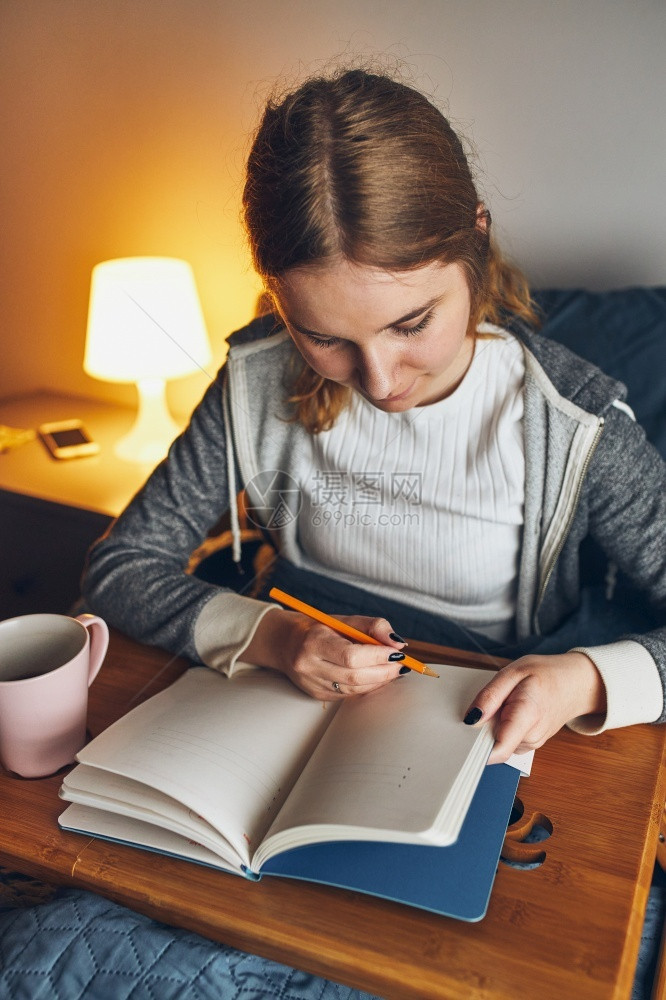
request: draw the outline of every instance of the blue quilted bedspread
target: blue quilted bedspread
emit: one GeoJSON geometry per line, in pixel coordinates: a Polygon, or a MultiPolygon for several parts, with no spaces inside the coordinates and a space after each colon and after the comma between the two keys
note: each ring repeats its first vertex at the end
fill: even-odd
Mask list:
{"type": "Polygon", "coordinates": [[[90,893],[77,890],[63,890],[53,901],[23,909],[0,911],[0,999],[5,1000],[152,1000],[335,1000],[379,1000],[367,994],[210,941],[192,932],[171,928],[90,893]]]}
{"type": "MultiPolygon", "coordinates": [[[[161,924],[93,894],[77,890],[62,890],[52,901],[26,908],[0,909],[0,1000],[271,1000],[375,1000],[379,998],[210,941],[198,935],[161,924]]],[[[645,1000],[650,994],[666,905],[666,876],[657,871],[649,900],[632,1000],[645,1000]]]]}

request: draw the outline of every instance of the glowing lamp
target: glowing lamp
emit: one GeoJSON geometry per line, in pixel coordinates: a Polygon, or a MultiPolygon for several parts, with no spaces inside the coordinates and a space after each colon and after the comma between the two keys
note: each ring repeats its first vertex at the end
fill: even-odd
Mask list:
{"type": "Polygon", "coordinates": [[[105,261],[93,267],[84,362],[84,370],[92,377],[111,382],[131,382],[136,384],[138,392],[138,412],[132,428],[116,445],[115,453],[127,461],[154,463],[160,460],[179,431],[168,410],[166,402],[166,380],[186,376],[203,369],[211,360],[210,345],[191,267],[183,260],[157,257],[137,257],[105,261]]]}

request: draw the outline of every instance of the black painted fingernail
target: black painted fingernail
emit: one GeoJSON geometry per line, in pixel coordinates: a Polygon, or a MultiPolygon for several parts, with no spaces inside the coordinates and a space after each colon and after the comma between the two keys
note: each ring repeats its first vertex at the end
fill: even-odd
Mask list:
{"type": "Polygon", "coordinates": [[[399,674],[402,675],[409,673],[411,668],[407,666],[402,666],[399,671],[399,674]]]}
{"type": "Polygon", "coordinates": [[[394,632],[393,631],[390,635],[391,640],[397,642],[401,643],[405,643],[405,640],[398,634],[394,632]]]}
{"type": "Polygon", "coordinates": [[[463,720],[466,725],[473,725],[477,723],[483,715],[482,710],[477,707],[472,707],[468,712],[463,720]]]}
{"type": "Polygon", "coordinates": [[[395,651],[397,652],[391,653],[388,657],[388,662],[394,662],[402,660],[405,658],[405,654],[401,652],[395,651]]]}

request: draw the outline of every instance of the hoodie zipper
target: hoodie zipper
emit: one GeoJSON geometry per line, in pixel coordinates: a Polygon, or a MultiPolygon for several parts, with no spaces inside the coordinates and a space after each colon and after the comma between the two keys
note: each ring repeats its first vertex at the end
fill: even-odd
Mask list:
{"type": "Polygon", "coordinates": [[[533,618],[536,626],[538,613],[549,581],[555,565],[567,538],[577,510],[587,470],[596,450],[605,422],[603,417],[599,419],[595,434],[588,450],[579,475],[574,499],[563,531],[544,571],[536,600],[533,618]]]}

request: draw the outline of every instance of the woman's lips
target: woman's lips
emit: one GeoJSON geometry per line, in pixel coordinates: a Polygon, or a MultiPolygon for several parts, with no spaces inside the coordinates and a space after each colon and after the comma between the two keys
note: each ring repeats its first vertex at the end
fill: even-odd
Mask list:
{"type": "Polygon", "coordinates": [[[391,395],[382,399],[375,401],[381,403],[389,403],[401,401],[407,397],[411,393],[413,389],[415,384],[416,379],[408,388],[401,392],[396,394],[391,395]]]}

